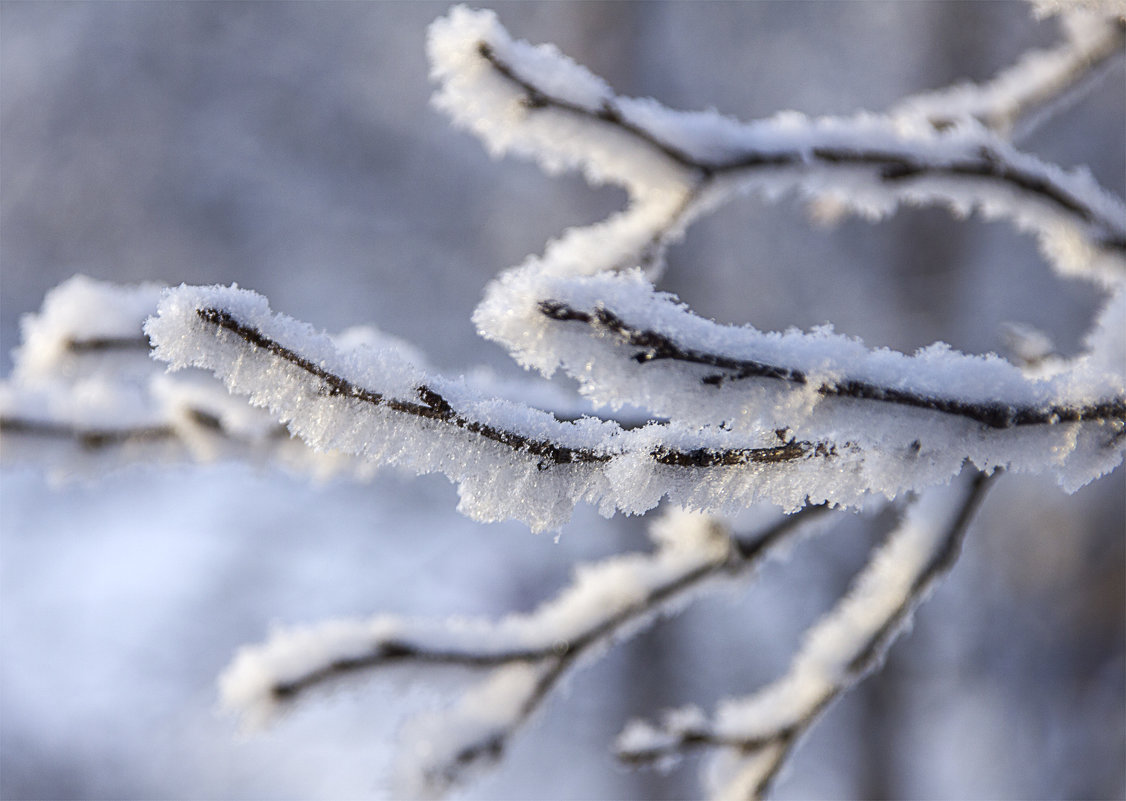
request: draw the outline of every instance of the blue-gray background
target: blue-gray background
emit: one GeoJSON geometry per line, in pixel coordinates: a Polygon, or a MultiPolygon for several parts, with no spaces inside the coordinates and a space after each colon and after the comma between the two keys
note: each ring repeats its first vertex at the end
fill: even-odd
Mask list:
{"type": "MultiPolygon", "coordinates": [[[[429,107],[424,30],[447,6],[427,3],[3,3],[0,7],[0,362],[7,372],[20,314],[37,308],[45,291],[76,272],[119,281],[237,283],[266,293],[274,308],[331,330],[368,321],[423,346],[435,363],[454,371],[479,363],[510,370],[505,354],[476,337],[469,319],[485,282],[569,226],[597,221],[622,203],[624,194],[510,160],[497,162],[429,107]]],[[[230,720],[215,715],[213,679],[240,644],[260,640],[273,620],[290,623],[381,611],[438,614],[524,611],[554,593],[576,561],[643,544],[638,521],[605,521],[582,509],[557,544],[512,525],[480,526],[456,516],[454,491],[440,478],[379,477],[373,484],[316,486],[278,472],[231,465],[210,468],[126,469],[58,492],[31,470],[0,476],[0,796],[7,798],[352,797],[387,794],[389,748],[403,714],[452,697],[461,677],[394,676],[308,703],[263,736],[240,741],[230,720]]],[[[799,752],[778,788],[778,796],[1122,797],[1125,787],[1123,479],[1121,471],[1069,497],[1046,481],[1011,477],[993,493],[955,573],[921,612],[914,633],[894,649],[887,669],[839,705],[799,752]]],[[[515,36],[554,43],[628,95],[651,95],[675,108],[715,108],[746,120],[790,108],[813,114],[885,109],[906,93],[989,76],[1028,47],[1056,42],[1055,22],[1036,23],[1023,3],[497,3],[494,7],[515,36]]],[[[1000,322],[1030,322],[1073,351],[1099,298],[1089,285],[1053,278],[1030,242],[1003,225],[954,220],[940,210],[907,210],[878,226],[850,220],[829,231],[809,225],[797,204],[745,201],[696,224],[673,254],[665,286],[715,319],[773,329],[829,323],[870,343],[910,350],[938,339],[974,353],[1001,348],[1000,322]]],[[[861,562],[874,521],[859,521],[769,567],[752,590],[727,591],[629,643],[575,676],[512,748],[501,768],[470,788],[472,797],[681,797],[698,793],[692,769],[664,776],[617,769],[607,745],[627,717],[750,691],[782,670],[802,628],[824,610],[861,562]]],[[[1066,166],[1085,164],[1116,194],[1126,191],[1122,59],[1091,94],[1020,144],[1066,166]]]]}

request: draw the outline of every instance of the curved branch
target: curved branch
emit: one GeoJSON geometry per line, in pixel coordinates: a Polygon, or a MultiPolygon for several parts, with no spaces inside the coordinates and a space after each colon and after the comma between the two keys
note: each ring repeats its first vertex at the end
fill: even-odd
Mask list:
{"type": "Polygon", "coordinates": [[[716,387],[731,382],[755,378],[775,380],[803,386],[814,382],[816,394],[824,397],[875,401],[927,410],[972,420],[990,428],[1004,429],[1022,426],[1083,422],[1126,422],[1126,397],[1111,397],[1092,403],[1029,403],[999,399],[975,402],[954,397],[913,391],[899,386],[882,386],[870,381],[844,376],[834,378],[831,382],[818,382],[803,368],[701,350],[679,343],[672,337],[656,331],[631,325],[601,303],[590,311],[583,311],[557,300],[542,300],[538,305],[543,316],[555,321],[584,323],[596,337],[610,335],[618,344],[634,351],[627,358],[641,365],[664,361],[705,366],[717,369],[699,378],[701,384],[716,387]]]}
{"type": "Polygon", "coordinates": [[[862,482],[843,484],[837,480],[842,464],[862,462],[865,456],[850,442],[793,439],[777,432],[742,433],[711,427],[653,423],[628,431],[609,421],[587,418],[567,423],[528,406],[477,396],[466,384],[424,373],[393,348],[362,353],[339,350],[330,338],[269,310],[263,298],[243,290],[182,287],[168,293],[146,328],[156,347],[156,355],[177,367],[198,366],[213,370],[235,391],[270,409],[309,444],[423,472],[440,471],[459,484],[462,511],[481,520],[519,518],[538,530],[559,527],[580,499],[595,503],[604,511],[644,512],[666,495],[675,502],[718,511],[734,510],[767,498],[791,511],[809,501],[858,502],[868,491],[862,482]],[[824,482],[798,480],[822,472],[824,482]],[[834,497],[820,497],[821,483],[834,497]]]}
{"type": "Polygon", "coordinates": [[[522,451],[541,459],[542,468],[573,463],[604,463],[613,458],[613,454],[591,448],[573,448],[545,439],[537,439],[514,430],[491,425],[456,412],[441,394],[427,385],[416,387],[418,402],[400,400],[365,388],[329,371],[249,325],[239,322],[229,312],[214,308],[200,308],[195,311],[201,320],[232,333],[248,344],[264,350],[323,382],[325,395],[352,398],[374,407],[382,407],[394,412],[422,419],[437,421],[482,437],[517,451],[522,451]]]}
{"type": "MultiPolygon", "coordinates": [[[[867,349],[862,342],[824,330],[771,333],[748,327],[723,326],[695,315],[671,295],[659,292],[638,271],[576,278],[555,275],[534,265],[513,271],[490,286],[477,318],[489,321],[488,335],[509,347],[519,362],[550,376],[559,366],[579,382],[581,391],[596,404],[634,404],[670,420],[704,426],[722,423],[733,430],[811,443],[847,442],[869,461],[888,450],[921,456],[957,453],[984,468],[1000,465],[1024,471],[1052,470],[1069,487],[1079,474],[1069,475],[1085,458],[1052,463],[1043,453],[1066,454],[1073,446],[1058,450],[1063,432],[1084,431],[1095,451],[1109,459],[1090,478],[1109,470],[1122,459],[1120,432],[1126,430],[1126,377],[1117,372],[1115,335],[1126,301],[1121,293],[1104,310],[1099,328],[1088,339],[1089,353],[1060,365],[1049,375],[1037,377],[994,355],[968,356],[939,343],[910,356],[885,349],[867,349]],[[1092,370],[1092,363],[1106,364],[1106,370],[1092,370]],[[1041,446],[1032,446],[1033,438],[1045,438],[1041,446]]],[[[960,470],[961,459],[950,465],[944,480],[960,470]]],[[[909,462],[893,469],[914,471],[909,462]]]]}
{"type": "MultiPolygon", "coordinates": [[[[723,545],[704,547],[699,558],[675,565],[667,552],[616,558],[585,567],[581,583],[577,582],[531,615],[511,617],[500,625],[462,621],[453,629],[420,627],[425,633],[412,641],[409,624],[397,625],[385,618],[357,625],[357,636],[371,641],[359,649],[349,641],[346,655],[336,656],[329,651],[294,674],[272,680],[267,687],[256,689],[254,699],[237,701],[239,707],[266,702],[288,702],[307,691],[359,673],[403,663],[489,668],[512,662],[558,661],[566,665],[587,651],[616,638],[621,631],[639,619],[648,618],[716,576],[743,574],[754,569],[774,548],[789,540],[800,528],[829,512],[827,505],[807,506],[751,536],[737,536],[716,522],[708,538],[723,545]],[[629,601],[608,598],[598,605],[598,612],[579,631],[570,631],[559,619],[559,608],[590,601],[585,598],[603,575],[622,579],[626,571],[646,584],[643,593],[629,601]],[[387,634],[367,634],[364,629],[387,629],[387,634]],[[460,630],[472,631],[472,637],[460,635],[460,630]]],[[[280,631],[274,636],[282,644],[269,643],[242,651],[227,673],[230,677],[242,670],[268,676],[272,671],[261,667],[271,660],[271,648],[288,648],[289,637],[298,636],[316,640],[315,628],[297,633],[280,631]]],[[[341,625],[336,621],[329,626],[334,630],[341,625]]]]}
{"type": "Polygon", "coordinates": [[[915,609],[956,563],[969,526],[995,476],[977,473],[952,491],[953,500],[935,492],[893,529],[855,581],[853,590],[806,635],[806,640],[786,675],[747,699],[725,702],[711,721],[695,709],[669,714],[663,726],[634,721],[620,736],[617,747],[618,758],[633,764],[647,764],[701,748],[733,749],[738,760],[723,797],[762,797],[795,745],[838,697],[876,670],[915,609]]]}
{"type": "MultiPolygon", "coordinates": [[[[1033,380],[998,358],[963,356],[938,343],[911,358],[824,333],[773,335],[716,326],[693,316],[621,266],[638,261],[652,278],[662,249],[692,217],[745,189],[800,189],[812,195],[829,195],[864,211],[885,214],[899,202],[947,204],[962,213],[979,206],[1038,234],[1045,251],[1062,272],[1088,272],[1117,290],[1095,326],[1109,331],[1123,302],[1121,283],[1126,274],[1126,207],[1087,176],[1062,171],[1021,152],[974,123],[943,132],[886,117],[811,120],[792,114],[744,125],[711,113],[689,114],[615,95],[609,86],[557,53],[511,40],[490,14],[457,9],[431,28],[431,53],[439,106],[483,138],[494,152],[509,150],[539,158],[549,170],[580,166],[592,180],[611,180],[627,186],[634,202],[628,210],[596,226],[575,230],[490,285],[473,318],[481,334],[508,347],[519,362],[549,375],[561,364],[596,404],[630,403],[677,422],[727,427],[763,438],[776,431],[784,442],[823,443],[827,454],[841,437],[866,461],[887,450],[924,461],[956,451],[979,466],[1041,471],[1050,459],[1028,457],[1029,437],[1046,437],[1038,452],[1071,454],[1062,432],[1080,430],[1098,454],[1098,467],[1083,479],[1069,471],[1084,460],[1067,455],[1051,467],[1065,487],[1074,487],[1118,465],[1126,405],[1126,387],[1113,366],[1098,376],[1088,362],[1112,363],[1106,336],[1088,338],[1089,353],[1068,363],[1051,379],[1033,380]]],[[[960,469],[960,461],[945,463],[942,481],[960,469]]],[[[902,462],[892,470],[915,470],[902,462]]]]}
{"type": "Polygon", "coordinates": [[[1077,18],[1063,20],[1067,33],[1063,42],[1050,50],[1031,50],[1022,55],[1016,63],[998,73],[993,79],[981,84],[964,83],[906,98],[890,110],[892,115],[904,117],[923,117],[935,128],[944,129],[970,118],[1004,135],[1024,136],[1091,85],[1122,52],[1126,41],[1126,23],[1116,19],[1097,20],[1077,18]]]}
{"type": "MultiPolygon", "coordinates": [[[[456,411],[442,394],[426,384],[417,385],[416,393],[420,402],[404,401],[362,387],[315,364],[295,351],[266,336],[255,328],[239,322],[227,311],[203,307],[196,311],[201,320],[233,333],[252,346],[262,349],[297,367],[324,383],[324,394],[343,396],[405,415],[437,421],[540,459],[539,470],[574,463],[607,463],[619,454],[609,448],[578,448],[561,445],[549,439],[536,439],[514,429],[489,424],[456,411]]],[[[754,463],[771,464],[800,458],[812,452],[826,451],[830,446],[817,446],[811,443],[789,442],[775,447],[715,449],[699,448],[688,450],[658,446],[649,451],[651,458],[657,463],[688,467],[730,466],[754,463]]],[[[575,422],[558,420],[561,426],[575,422]]]]}
{"type": "Polygon", "coordinates": [[[27,386],[14,382],[0,384],[0,449],[3,464],[32,463],[57,469],[62,476],[89,474],[99,466],[144,460],[177,460],[210,461],[221,457],[255,461],[268,459],[307,472],[327,473],[358,465],[339,459],[328,459],[313,453],[260,411],[240,404],[210,379],[203,381],[201,375],[175,381],[158,374],[149,382],[137,385],[108,383],[100,387],[98,408],[90,407],[88,383],[27,386]],[[60,457],[58,445],[67,446],[69,459],[60,457]],[[96,455],[98,463],[89,462],[96,455]]]}
{"type": "MultiPolygon", "coordinates": [[[[661,521],[663,535],[660,548],[654,553],[619,556],[583,568],[569,587],[529,615],[514,615],[498,622],[466,621],[432,624],[383,618],[352,623],[338,621],[319,627],[276,632],[265,645],[243,649],[220,680],[226,704],[257,721],[268,719],[281,704],[291,702],[310,689],[381,667],[443,665],[494,670],[484,683],[469,693],[483,692],[505,678],[500,671],[519,666],[520,676],[504,693],[506,713],[474,726],[453,725],[446,714],[435,720],[434,729],[414,736],[427,738],[426,747],[418,750],[430,754],[420,773],[431,794],[455,782],[465,770],[499,757],[512,735],[532,716],[571,667],[646,626],[671,607],[679,608],[694,594],[718,578],[750,575],[767,556],[827,513],[826,506],[806,507],[750,536],[734,536],[726,527],[698,515],[674,515],[661,521]],[[444,733],[468,728],[470,735],[463,738],[444,733]]],[[[455,716],[478,714],[470,711],[479,705],[463,701],[455,716]]]]}
{"type": "MultiPolygon", "coordinates": [[[[580,500],[597,504],[602,511],[642,512],[663,498],[722,514],[765,499],[792,511],[807,502],[856,505],[874,492],[888,497],[948,480],[968,457],[981,467],[1008,466],[1027,472],[1054,471],[1065,486],[1078,486],[1116,465],[1123,457],[1115,434],[1124,427],[1118,418],[994,429],[964,418],[909,406],[873,427],[861,408],[871,401],[841,398],[838,406],[810,405],[812,379],[805,387],[782,380],[749,411],[780,422],[769,427],[748,418],[724,418],[714,404],[671,416],[675,421],[626,431],[612,422],[587,418],[568,423],[529,407],[475,395],[466,385],[423,372],[394,350],[359,353],[340,351],[329,337],[270,311],[263,298],[245,290],[182,287],[168,293],[146,329],[156,346],[156,355],[177,367],[198,366],[213,370],[234,391],[268,407],[308,444],[422,472],[439,471],[459,485],[462,512],[481,520],[519,519],[538,530],[558,528],[580,500]]],[[[1006,369],[1024,382],[1014,366],[943,353],[945,359],[970,361],[963,380],[991,386],[1006,369]]],[[[952,369],[932,360],[925,364],[930,380],[950,381],[952,369]]],[[[908,357],[876,354],[884,376],[908,357]]],[[[676,399],[685,385],[681,378],[664,376],[663,388],[676,399]]],[[[617,379],[631,385],[639,376],[625,373],[617,379]]],[[[846,340],[842,346],[863,353],[859,344],[846,340]]]]}
{"type": "MultiPolygon", "coordinates": [[[[1016,150],[983,130],[960,130],[948,136],[903,135],[891,125],[875,121],[823,120],[797,127],[789,117],[783,125],[769,121],[740,125],[715,115],[712,135],[700,144],[699,121],[707,115],[691,115],[654,108],[654,104],[616,97],[607,87],[599,96],[573,99],[551,91],[515,64],[519,57],[500,27],[490,35],[498,41],[477,40],[472,46],[479,57],[519,95],[526,113],[558,112],[622,135],[693,175],[697,184],[730,177],[740,182],[761,171],[775,181],[789,172],[798,183],[807,175],[847,170],[854,181],[857,168],[894,197],[909,189],[911,200],[918,202],[930,181],[940,181],[929,201],[947,202],[960,194],[949,183],[967,182],[966,203],[981,202],[976,186],[1005,187],[1013,198],[991,197],[994,202],[1013,206],[1011,213],[1020,217],[1016,199],[1035,201],[1056,215],[1092,230],[1092,242],[1120,257],[1126,253],[1126,219],[1120,202],[1102,193],[1088,180],[1066,175],[1016,150]],[[652,123],[660,121],[663,133],[653,131],[652,123]],[[690,119],[697,123],[692,129],[681,121],[690,119]]],[[[570,154],[580,162],[597,155],[570,154]]],[[[455,106],[455,101],[445,100],[444,107],[455,106]]]]}

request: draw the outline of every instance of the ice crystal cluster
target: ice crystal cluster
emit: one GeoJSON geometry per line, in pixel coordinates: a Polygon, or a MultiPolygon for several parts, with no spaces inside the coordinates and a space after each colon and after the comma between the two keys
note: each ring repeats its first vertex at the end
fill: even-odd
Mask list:
{"type": "Polygon", "coordinates": [[[385,616],[276,631],[265,644],[243,649],[219,681],[224,703],[257,724],[315,685],[396,663],[460,665],[487,673],[454,708],[406,727],[400,792],[438,795],[495,758],[569,670],[709,586],[753,571],[764,557],[835,509],[892,503],[899,518],[839,606],[811,629],[784,677],[749,697],[728,699],[713,712],[690,707],[626,727],[615,748],[627,763],[660,762],[700,747],[718,754],[705,774],[716,798],[764,795],[795,744],[836,698],[877,666],[916,605],[953,564],[970,518],[991,482],[1003,471],[1050,474],[1069,493],[1120,466],[1126,444],[1126,206],[1081,170],[1066,171],[1014,147],[1009,134],[1043,116],[1093,68],[1122,50],[1122,21],[1097,11],[1067,16],[1063,44],[1027,55],[992,81],[906,99],[887,112],[814,119],[791,111],[748,124],[711,112],[673,111],[652,100],[627,98],[553,48],[513,40],[491,12],[457,7],[433,23],[427,43],[436,106],[496,155],[530,158],[551,174],[570,169],[628,192],[626,209],[594,225],[572,229],[490,283],[473,317],[479,333],[546,378],[562,370],[604,416],[584,416],[497,397],[489,385],[436,373],[413,347],[370,328],[329,335],[271,309],[266,298],[239,286],[115,287],[77,277],[50,293],[40,314],[26,318],[15,370],[0,393],[6,460],[87,458],[109,449],[126,458],[252,456],[327,471],[369,472],[379,465],[443,474],[458,485],[461,512],[479,521],[520,520],[534,531],[558,531],[582,502],[607,516],[668,507],[651,526],[656,550],[584,566],[560,596],[529,613],[491,620],[428,621],[385,616]],[[666,250],[695,220],[748,193],[771,200],[796,196],[824,210],[879,220],[907,203],[1004,220],[1036,239],[1045,260],[1063,275],[1087,278],[1106,298],[1076,357],[1021,360],[961,353],[940,342],[910,354],[872,347],[827,328],[773,332],[711,322],[658,288],[666,250]],[[751,533],[734,531],[723,518],[762,501],[787,514],[751,533]]]}

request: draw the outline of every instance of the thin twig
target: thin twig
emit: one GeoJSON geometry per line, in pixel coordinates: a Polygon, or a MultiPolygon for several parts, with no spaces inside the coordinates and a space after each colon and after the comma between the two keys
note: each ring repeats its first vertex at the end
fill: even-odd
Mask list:
{"type": "Polygon", "coordinates": [[[120,337],[101,337],[81,338],[73,337],[66,340],[65,349],[78,355],[96,352],[142,350],[147,351],[151,347],[147,337],[141,336],[124,336],[120,337]]]}
{"type": "MultiPolygon", "coordinates": [[[[214,308],[196,309],[197,316],[205,322],[230,332],[251,345],[264,350],[323,382],[325,395],[348,397],[367,404],[423,419],[438,421],[540,459],[540,469],[574,463],[596,464],[608,462],[620,454],[591,448],[564,446],[548,440],[533,438],[515,431],[472,419],[456,411],[439,392],[424,384],[415,389],[419,402],[404,401],[361,387],[313,362],[253,327],[239,321],[229,312],[214,308]]],[[[661,446],[653,449],[648,455],[657,463],[686,468],[704,468],[750,464],[771,464],[796,460],[807,456],[826,457],[837,455],[837,448],[833,444],[789,441],[774,447],[733,448],[725,449],[703,448],[685,450],[661,446]]],[[[556,420],[562,427],[571,423],[556,420]]]]}
{"type": "Polygon", "coordinates": [[[858,645],[844,668],[842,679],[831,684],[824,692],[810,700],[802,712],[774,730],[749,736],[723,733],[707,723],[686,726],[664,733],[660,742],[641,748],[618,748],[619,759],[629,764],[649,764],[690,751],[705,748],[731,748],[746,756],[752,756],[771,748],[767,763],[753,789],[753,797],[758,798],[765,794],[791,751],[805,733],[838,697],[876,670],[896,637],[903,629],[903,624],[922,598],[949,572],[959,556],[967,530],[987,491],[1000,471],[990,474],[976,473],[948,526],[930,557],[913,578],[905,596],[868,635],[867,639],[858,645]]]}
{"type": "Polygon", "coordinates": [[[172,426],[164,425],[140,426],[130,426],[115,428],[86,427],[62,422],[26,419],[9,416],[0,417],[0,432],[7,436],[13,435],[55,439],[73,440],[85,449],[96,450],[132,442],[168,440],[178,438],[178,434],[172,426]]]}
{"type": "MultiPolygon", "coordinates": [[[[816,391],[822,396],[896,404],[967,418],[993,429],[1006,429],[1022,426],[1097,421],[1126,421],[1126,398],[1110,398],[1079,406],[1054,404],[1043,406],[1029,406],[1001,401],[985,403],[969,402],[955,398],[924,394],[845,377],[818,385],[816,391]]],[[[611,334],[625,344],[639,349],[630,357],[640,365],[665,360],[701,365],[724,371],[703,376],[700,380],[703,384],[719,386],[726,382],[755,378],[771,379],[805,386],[810,380],[806,372],[796,367],[738,358],[688,347],[659,332],[630,325],[612,311],[600,304],[592,311],[581,311],[559,300],[544,300],[539,303],[540,313],[552,320],[585,324],[598,334],[611,334]]]]}
{"type": "Polygon", "coordinates": [[[617,640],[620,634],[639,620],[655,616],[713,578],[723,575],[746,575],[753,571],[771,552],[805,526],[826,514],[830,509],[824,504],[805,507],[750,537],[726,534],[731,547],[718,552],[715,558],[691,565],[649,588],[645,594],[591,625],[573,637],[561,632],[542,631],[543,646],[481,650],[475,643],[451,648],[432,647],[399,635],[373,644],[371,652],[332,661],[301,676],[274,684],[269,690],[272,702],[290,702],[306,691],[362,672],[398,664],[458,666],[475,669],[495,668],[515,663],[537,664],[541,671],[516,714],[502,729],[485,731],[480,739],[465,744],[449,762],[433,768],[430,778],[440,777],[443,786],[456,782],[457,773],[480,759],[498,759],[510,738],[539,708],[565,674],[585,655],[617,640]]]}
{"type": "Polygon", "coordinates": [[[484,669],[514,662],[536,662],[557,660],[565,666],[592,647],[612,639],[621,629],[640,617],[649,614],[698,586],[707,579],[723,573],[742,574],[758,566],[774,548],[803,526],[828,512],[828,505],[805,506],[752,537],[731,536],[731,549],[721,557],[671,577],[665,582],[651,588],[645,596],[631,603],[576,637],[565,639],[544,633],[545,645],[530,648],[520,647],[483,651],[471,646],[455,648],[438,648],[396,637],[375,643],[369,653],[334,660],[301,676],[272,685],[269,692],[275,701],[290,701],[307,690],[361,672],[405,662],[484,669]]]}
{"type": "Polygon", "coordinates": [[[1108,218],[1044,174],[1035,173],[1006,162],[1001,154],[985,146],[978,153],[947,163],[924,162],[911,153],[879,149],[822,146],[807,149],[761,151],[745,149],[718,160],[699,157],[630,120],[613,98],[604,99],[598,108],[592,108],[549,94],[501,58],[489,43],[481,41],[476,51],[502,76],[519,88],[525,96],[524,106],[530,110],[551,109],[582,117],[620,130],[679,165],[709,180],[723,175],[762,169],[808,169],[812,164],[823,168],[870,167],[879,180],[890,185],[927,177],[947,177],[979,179],[1007,186],[1021,194],[1036,198],[1085,223],[1103,229],[1097,243],[1107,250],[1126,252],[1126,228],[1121,220],[1108,218]]]}

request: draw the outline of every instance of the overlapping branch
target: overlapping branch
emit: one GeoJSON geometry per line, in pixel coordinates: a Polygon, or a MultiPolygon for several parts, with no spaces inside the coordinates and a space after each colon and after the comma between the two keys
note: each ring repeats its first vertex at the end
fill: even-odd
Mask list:
{"type": "MultiPolygon", "coordinates": [[[[913,357],[863,348],[858,342],[821,331],[775,335],[716,325],[692,315],[645,280],[658,273],[660,252],[693,217],[750,188],[772,193],[793,187],[817,197],[840,195],[851,206],[886,214],[899,202],[947,204],[959,213],[979,207],[1036,233],[1053,259],[1071,236],[1085,243],[1060,270],[1082,271],[1107,283],[1112,295],[1095,328],[1110,332],[1126,304],[1126,207],[1083,174],[1065,173],[1017,150],[964,115],[961,124],[943,132],[883,116],[812,120],[793,114],[744,125],[712,113],[676,113],[653,102],[619,97],[603,82],[558,54],[511,40],[490,14],[458,10],[434,26],[430,42],[440,106],[496,150],[530,154],[553,170],[562,164],[582,168],[593,180],[612,180],[629,188],[634,205],[601,225],[570,231],[544,253],[493,281],[473,318],[482,334],[506,346],[521,363],[549,375],[561,365],[596,404],[634,403],[672,420],[812,442],[845,440],[869,461],[894,452],[897,471],[907,472],[936,453],[960,453],[929,478],[946,481],[968,457],[978,466],[1040,471],[1048,465],[1032,453],[1058,452],[1059,438],[1078,434],[1101,454],[1092,462],[1078,451],[1051,465],[1065,488],[1077,486],[1071,466],[1084,461],[1100,475],[1118,464],[1126,411],[1126,379],[1105,352],[1100,358],[1110,371],[1091,371],[1088,356],[1114,344],[1104,335],[1088,339],[1089,351],[1048,378],[1032,378],[999,358],[963,356],[938,343],[913,357]],[[620,269],[629,263],[642,265],[645,276],[620,269]],[[501,130],[491,119],[503,114],[507,124],[501,130]],[[1030,437],[1047,438],[1030,450],[1030,437]]],[[[888,471],[869,464],[872,490],[888,471]]]]}
{"type": "MultiPolygon", "coordinates": [[[[35,420],[11,416],[0,416],[0,434],[4,435],[7,443],[7,436],[41,438],[76,442],[82,449],[93,450],[137,442],[176,439],[179,433],[170,425],[133,425],[115,428],[89,426],[57,420],[35,420]]],[[[210,428],[217,428],[217,421],[214,417],[195,410],[191,416],[210,428]]]]}
{"type": "MultiPolygon", "coordinates": [[[[266,412],[254,408],[229,393],[212,378],[201,373],[177,376],[164,375],[165,365],[151,358],[149,339],[143,333],[144,320],[155,312],[162,287],[154,285],[138,287],[119,286],[78,276],[51,291],[39,313],[23,318],[23,340],[16,350],[13,376],[0,383],[0,437],[6,462],[28,461],[59,467],[77,458],[80,473],[95,457],[112,462],[155,459],[213,459],[219,456],[280,462],[324,475],[343,468],[363,475],[371,469],[352,459],[313,453],[266,412]],[[60,457],[60,447],[71,455],[60,457]]],[[[510,382],[500,387],[485,374],[475,379],[487,391],[529,396],[546,405],[559,420],[576,420],[589,413],[577,400],[528,382],[510,382]]],[[[382,336],[372,329],[351,329],[333,338],[340,348],[378,346],[382,336]]],[[[655,421],[632,414],[614,416],[614,422],[625,429],[638,428],[655,421]]]]}
{"type": "Polygon", "coordinates": [[[5,463],[32,463],[46,465],[63,477],[89,474],[107,465],[135,461],[193,460],[208,461],[223,457],[284,464],[306,472],[325,474],[346,468],[363,476],[370,468],[335,455],[315,454],[266,413],[234,398],[214,379],[201,373],[167,376],[163,364],[152,359],[142,323],[154,312],[163,287],[157,285],[121,286],[77,276],[49,292],[41,310],[22,319],[22,342],[15,352],[13,376],[0,383],[0,438],[5,463]]]}
{"type": "MultiPolygon", "coordinates": [[[[200,308],[196,313],[205,322],[231,332],[244,341],[296,367],[322,383],[326,395],[347,397],[377,408],[381,407],[400,414],[442,423],[536,458],[540,470],[573,463],[606,463],[617,456],[615,447],[570,447],[549,439],[537,439],[512,427],[500,427],[457,412],[441,393],[424,383],[415,387],[416,401],[402,400],[365,388],[314,363],[294,350],[261,333],[258,329],[240,322],[229,312],[213,308],[200,308]]],[[[828,447],[806,443],[789,442],[773,447],[717,450],[705,448],[685,449],[658,447],[649,452],[651,457],[657,463],[702,468],[720,465],[731,466],[750,463],[775,463],[800,458],[812,452],[827,456],[828,447]]],[[[578,422],[559,420],[560,428],[578,422]]],[[[611,430],[612,435],[624,430],[611,430]]]]}
{"type": "Polygon", "coordinates": [[[439,471],[458,483],[464,512],[482,519],[517,518],[538,529],[559,527],[579,500],[595,503],[603,510],[638,512],[654,507],[663,495],[698,508],[733,511],[766,496],[792,510],[818,498],[818,484],[834,486],[835,502],[856,502],[868,488],[837,481],[844,466],[862,461],[862,454],[849,442],[795,440],[775,431],[759,434],[658,422],[628,430],[609,420],[590,418],[565,421],[531,407],[481,396],[465,384],[425,372],[393,348],[360,354],[339,350],[329,337],[269,310],[264,299],[243,289],[181,287],[168,293],[146,328],[160,357],[177,367],[196,366],[214,371],[232,391],[268,408],[314,448],[339,450],[375,463],[387,463],[422,472],[439,471]]]}

